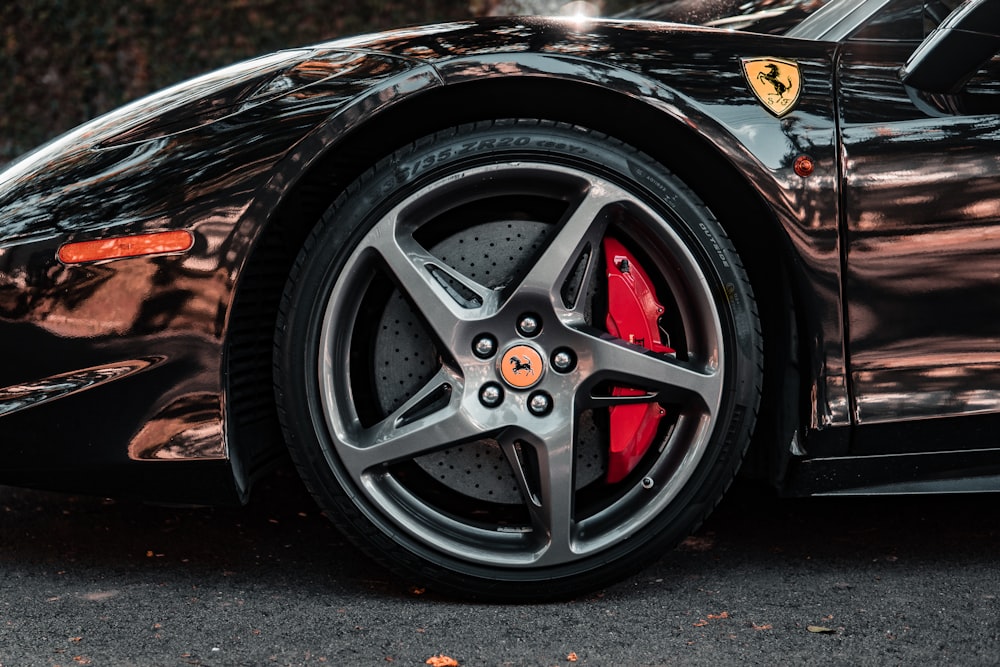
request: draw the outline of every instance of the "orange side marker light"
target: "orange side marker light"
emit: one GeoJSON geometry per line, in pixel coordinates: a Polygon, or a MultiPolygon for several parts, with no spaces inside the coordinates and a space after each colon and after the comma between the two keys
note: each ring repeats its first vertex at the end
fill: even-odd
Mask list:
{"type": "Polygon", "coordinates": [[[169,231],[63,244],[57,252],[57,257],[63,264],[75,264],[113,259],[187,251],[194,245],[194,238],[191,232],[184,230],[169,231]]]}

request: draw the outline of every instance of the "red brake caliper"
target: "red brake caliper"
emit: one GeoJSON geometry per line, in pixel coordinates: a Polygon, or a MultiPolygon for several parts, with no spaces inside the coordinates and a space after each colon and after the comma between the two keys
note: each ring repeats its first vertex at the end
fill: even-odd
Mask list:
{"type": "MultiPolygon", "coordinates": [[[[608,310],[606,326],[609,333],[629,342],[659,353],[675,354],[675,350],[662,343],[658,320],[665,310],[658,301],[650,279],[631,253],[616,239],[606,237],[603,242],[608,278],[608,310]]],[[[664,413],[663,407],[654,402],[612,406],[610,410],[610,450],[607,475],[608,483],[620,482],[634,469],[653,441],[664,413]]],[[[638,396],[647,393],[639,389],[624,387],[613,387],[613,396],[638,396]]]]}

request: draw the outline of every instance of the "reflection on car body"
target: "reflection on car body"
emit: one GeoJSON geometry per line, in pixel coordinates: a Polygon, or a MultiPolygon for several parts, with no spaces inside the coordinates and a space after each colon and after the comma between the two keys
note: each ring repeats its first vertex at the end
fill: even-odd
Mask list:
{"type": "Polygon", "coordinates": [[[991,2],[765,0],[739,4],[648,6],[614,19],[509,17],[404,29],[271,54],[174,86],[86,124],[10,164],[0,175],[0,335],[9,354],[0,372],[3,483],[195,503],[240,502],[286,449],[325,513],[368,553],[407,578],[453,593],[510,600],[567,596],[615,581],[662,554],[706,518],[741,467],[787,495],[1000,490],[994,433],[1000,402],[1000,317],[995,317],[995,256],[1000,249],[999,116],[1000,8],[991,2]]]}

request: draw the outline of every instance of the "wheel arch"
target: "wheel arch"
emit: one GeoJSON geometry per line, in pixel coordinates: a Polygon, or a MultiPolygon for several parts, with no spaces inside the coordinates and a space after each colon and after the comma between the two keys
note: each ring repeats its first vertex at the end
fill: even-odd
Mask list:
{"type": "MultiPolygon", "coordinates": [[[[542,118],[579,125],[611,135],[642,150],[677,174],[709,207],[728,232],[744,262],[758,301],[765,346],[764,387],[756,441],[751,447],[752,472],[773,476],[781,460],[781,448],[788,443],[801,421],[801,379],[787,370],[796,367],[801,351],[792,348],[796,330],[794,296],[790,287],[791,244],[776,218],[746,175],[717,143],[710,142],[682,120],[637,97],[590,82],[544,76],[481,77],[449,85],[431,87],[393,103],[336,139],[287,191],[268,220],[244,266],[231,316],[227,355],[229,410],[253,416],[244,426],[228,428],[230,453],[241,468],[250,473],[274,456],[275,445],[282,442],[273,397],[271,351],[281,293],[296,256],[309,231],[336,196],[375,162],[403,145],[435,131],[460,124],[501,117],[542,118]],[[781,413],[790,400],[797,407],[792,418],[781,413]]],[[[717,134],[715,142],[735,141],[717,134]]]]}

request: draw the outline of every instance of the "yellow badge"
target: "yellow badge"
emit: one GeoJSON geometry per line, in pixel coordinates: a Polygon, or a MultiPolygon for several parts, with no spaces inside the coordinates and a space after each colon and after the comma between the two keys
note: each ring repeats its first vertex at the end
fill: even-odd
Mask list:
{"type": "Polygon", "coordinates": [[[775,58],[742,58],[743,70],[750,88],[759,101],[771,112],[780,117],[792,110],[798,101],[801,88],[801,79],[798,64],[793,61],[775,58]]]}
{"type": "Polygon", "coordinates": [[[541,356],[533,347],[521,344],[509,348],[497,361],[500,373],[505,382],[512,387],[519,389],[529,388],[537,383],[541,378],[544,368],[544,363],[541,356]]]}

